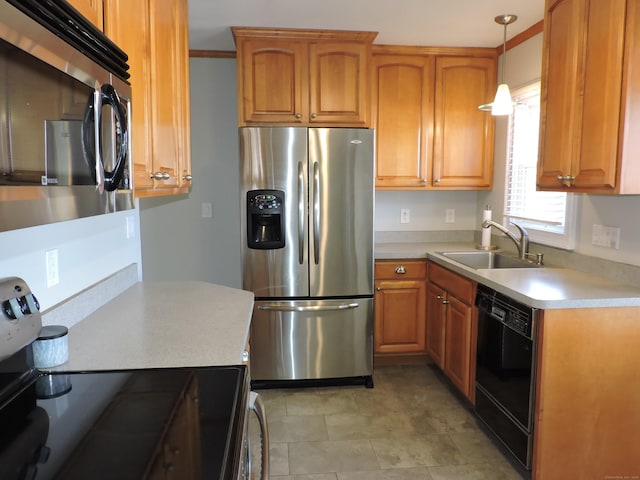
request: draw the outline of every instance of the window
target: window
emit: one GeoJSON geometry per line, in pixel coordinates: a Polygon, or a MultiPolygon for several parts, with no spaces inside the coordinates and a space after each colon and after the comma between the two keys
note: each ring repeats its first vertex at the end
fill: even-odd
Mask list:
{"type": "Polygon", "coordinates": [[[507,139],[507,149],[504,212],[505,225],[514,222],[526,228],[532,241],[539,243],[566,249],[573,249],[575,244],[575,223],[577,200],[574,195],[561,192],[536,192],[536,176],[538,153],[538,142],[540,107],[540,83],[539,81],[514,91],[513,97],[516,104],[513,114],[509,117],[509,127],[507,139]]]}

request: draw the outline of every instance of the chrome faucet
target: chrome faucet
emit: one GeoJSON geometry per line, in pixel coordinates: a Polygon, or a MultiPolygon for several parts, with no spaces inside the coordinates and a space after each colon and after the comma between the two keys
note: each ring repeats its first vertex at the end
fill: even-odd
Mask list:
{"type": "Polygon", "coordinates": [[[522,259],[527,259],[529,244],[529,238],[528,233],[525,228],[515,223],[511,222],[520,232],[520,239],[517,238],[509,229],[498,223],[492,220],[485,220],[482,224],[482,228],[487,228],[494,227],[502,232],[514,242],[518,250],[519,258],[522,259]]]}

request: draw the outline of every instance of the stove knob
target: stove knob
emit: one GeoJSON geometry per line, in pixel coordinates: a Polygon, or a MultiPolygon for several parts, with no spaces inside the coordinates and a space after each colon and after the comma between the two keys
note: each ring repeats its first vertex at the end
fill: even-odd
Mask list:
{"type": "Polygon", "coordinates": [[[8,300],[2,303],[2,310],[9,319],[16,319],[16,316],[14,312],[11,304],[9,300],[8,300]]]}
{"type": "Polygon", "coordinates": [[[28,313],[35,313],[39,311],[40,309],[40,305],[35,295],[31,294],[27,294],[24,298],[27,304],[28,308],[28,313]]]}

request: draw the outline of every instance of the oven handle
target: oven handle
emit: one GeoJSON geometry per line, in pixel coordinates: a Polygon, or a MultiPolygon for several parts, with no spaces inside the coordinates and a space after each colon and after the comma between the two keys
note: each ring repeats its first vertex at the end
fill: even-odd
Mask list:
{"type": "Polygon", "coordinates": [[[269,436],[266,415],[266,409],[261,398],[257,393],[252,391],[250,394],[249,405],[251,409],[256,415],[260,427],[262,443],[261,454],[261,471],[260,480],[269,480],[270,476],[269,468],[269,436]]]}

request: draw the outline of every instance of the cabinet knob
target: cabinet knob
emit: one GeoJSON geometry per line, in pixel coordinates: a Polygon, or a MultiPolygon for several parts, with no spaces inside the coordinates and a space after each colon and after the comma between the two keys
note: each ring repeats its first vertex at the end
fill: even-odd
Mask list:
{"type": "Polygon", "coordinates": [[[380,287],[376,287],[376,291],[382,291],[382,288],[380,287]]]}
{"type": "Polygon", "coordinates": [[[296,113],[295,116],[296,119],[299,119],[303,116],[299,113],[296,113]]]}
{"type": "Polygon", "coordinates": [[[317,117],[318,116],[314,113],[312,113],[311,116],[312,119],[316,119],[317,117]]]}
{"type": "Polygon", "coordinates": [[[441,295],[437,295],[436,297],[438,300],[442,300],[445,298],[441,295]]]}
{"type": "Polygon", "coordinates": [[[396,266],[395,273],[401,275],[406,274],[406,270],[405,266],[401,265],[397,267],[396,266]]]}
{"type": "Polygon", "coordinates": [[[421,179],[420,183],[423,185],[426,185],[427,184],[427,180],[428,179],[425,178],[421,179]]]}
{"type": "Polygon", "coordinates": [[[441,179],[438,178],[434,180],[435,185],[436,184],[439,184],[441,180],[441,179]]]}
{"type": "Polygon", "coordinates": [[[192,178],[193,178],[191,174],[186,174],[188,175],[183,176],[183,179],[190,182],[191,180],[192,182],[192,178]]]}

